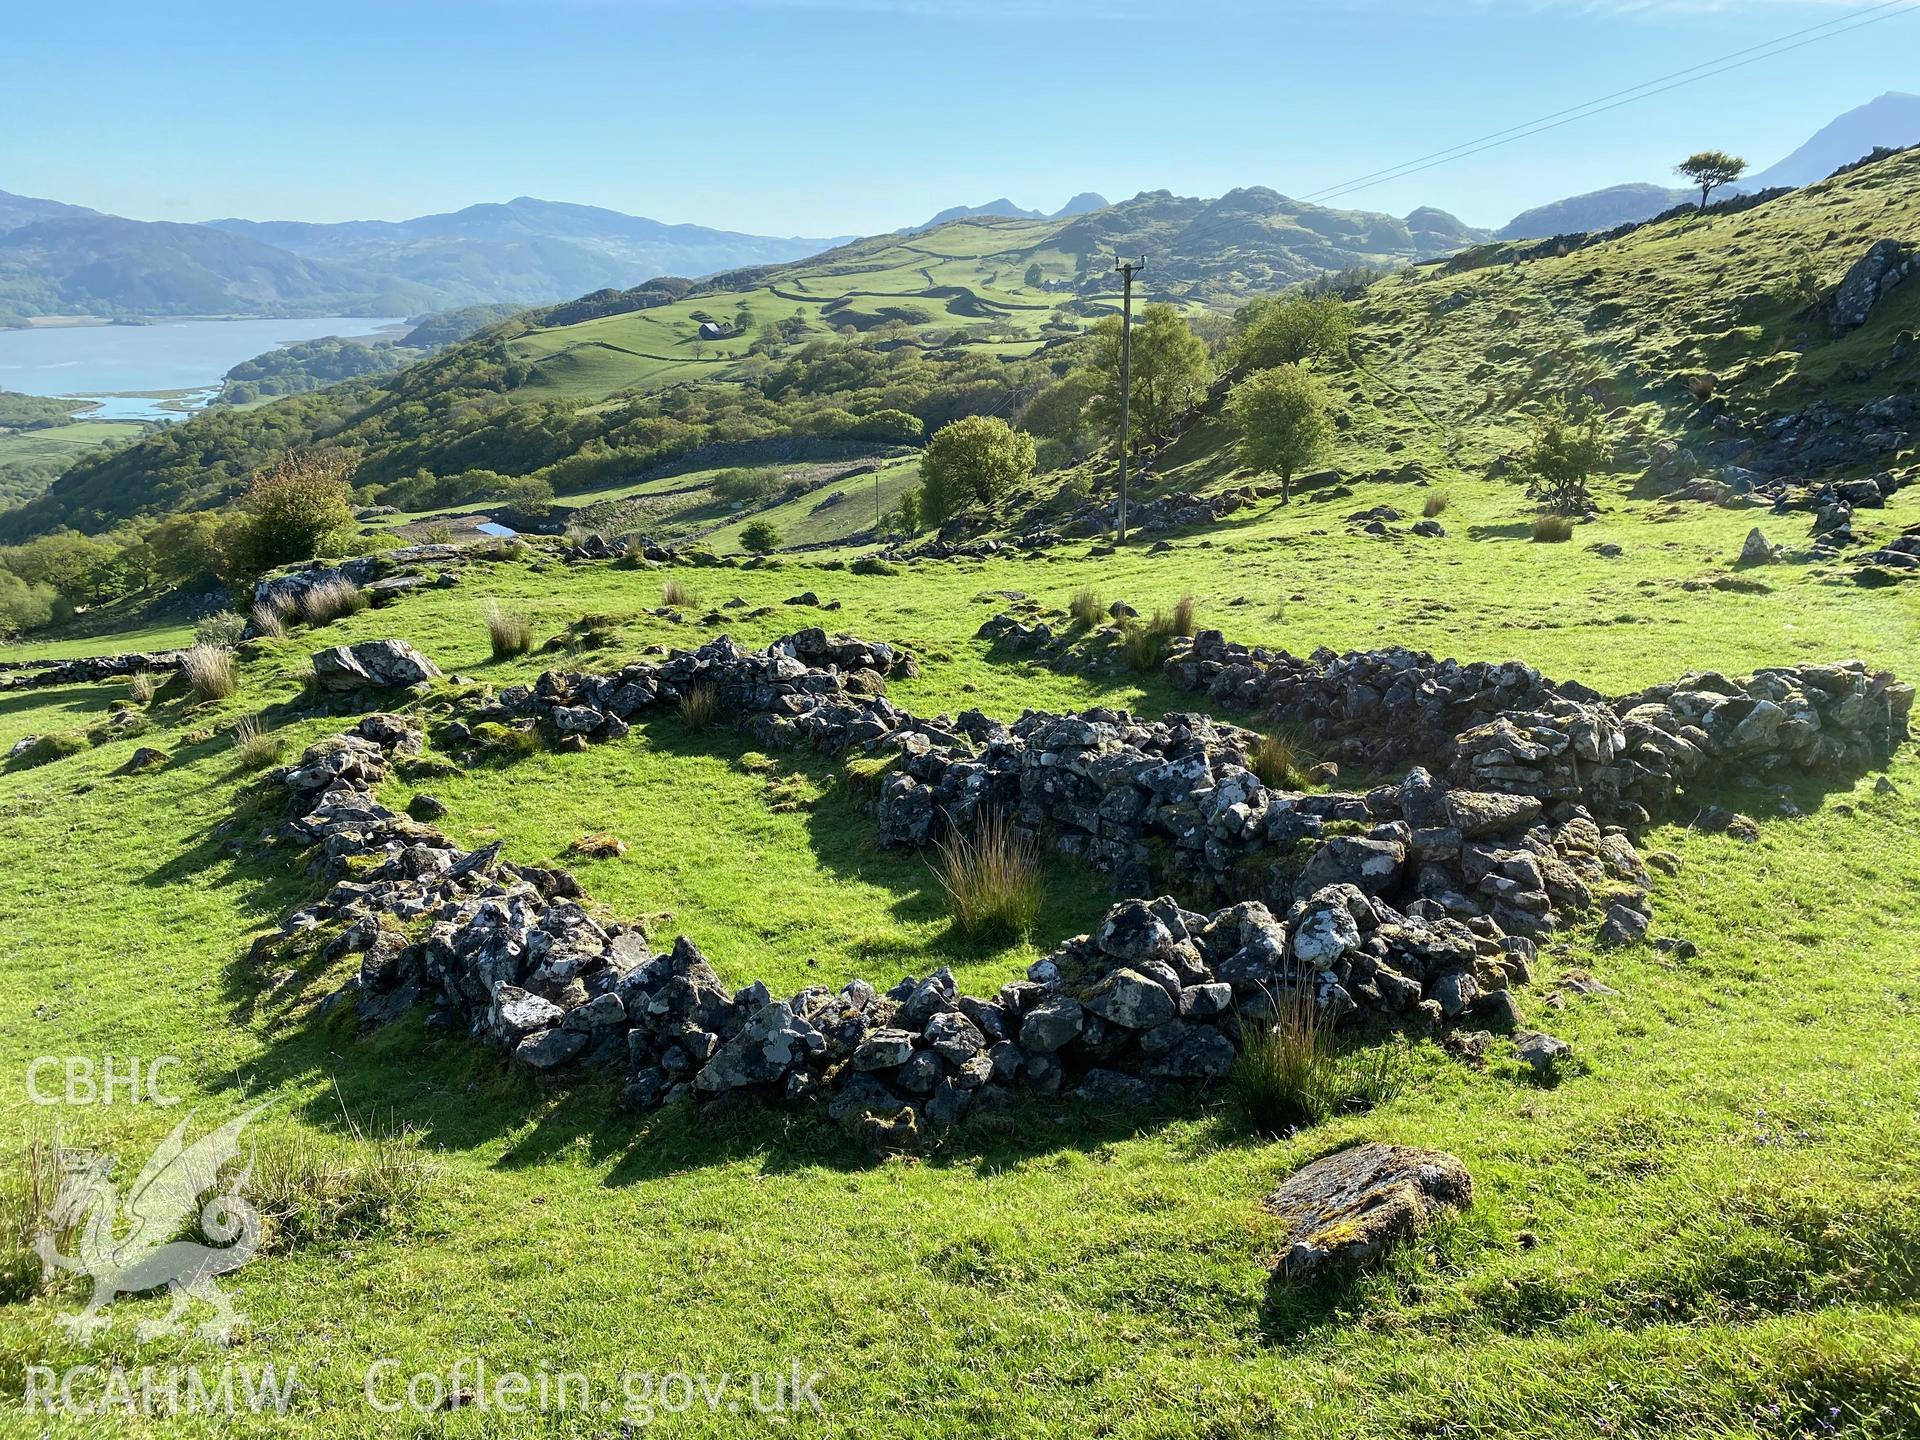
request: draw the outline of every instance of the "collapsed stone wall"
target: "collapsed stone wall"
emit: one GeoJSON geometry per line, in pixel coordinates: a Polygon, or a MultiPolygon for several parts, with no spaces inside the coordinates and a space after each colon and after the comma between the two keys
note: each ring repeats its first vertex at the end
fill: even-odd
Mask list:
{"type": "MultiPolygon", "coordinates": [[[[286,921],[281,938],[324,933],[328,956],[360,955],[359,970],[341,994],[376,1024],[426,1000],[534,1070],[607,1063],[626,1071],[628,1099],[642,1106],[748,1088],[794,1100],[821,1095],[831,1115],[882,1144],[900,1143],[1025,1090],[1139,1102],[1164,1084],[1218,1081],[1232,1065],[1242,1020],[1284,993],[1306,993],[1331,1016],[1366,1011],[1425,1026],[1463,1019],[1510,1029],[1521,1019],[1510,988],[1528,980],[1541,925],[1607,891],[1644,917],[1648,877],[1627,839],[1573,813],[1549,823],[1536,802],[1453,792],[1423,773],[1364,797],[1316,797],[1295,823],[1310,837],[1326,812],[1369,818],[1374,840],[1329,835],[1310,845],[1297,901],[1278,907],[1248,899],[1204,914],[1168,897],[1120,901],[1092,935],[1071,940],[992,996],[963,996],[945,971],[880,990],[862,980],[777,1000],[760,984],[729,991],[688,938],[656,954],[641,931],[593,920],[569,874],[512,864],[495,845],[465,852],[432,827],[386,808],[374,795],[394,760],[422,751],[418,722],[379,713],[313,746],[276,778],[290,799],[283,837],[306,848],[332,888],[286,921]],[[1396,848],[1423,858],[1417,870],[1382,863],[1396,848]]],[[[968,731],[920,722],[870,692],[874,681],[911,664],[893,648],[809,631],[753,653],[724,641],[606,676],[544,676],[446,725],[445,739],[458,746],[485,724],[536,724],[575,746],[624,734],[626,719],[707,684],[771,741],[900,754],[907,766],[973,748],[968,731]]],[[[1126,752],[1117,712],[1038,718],[986,733],[983,749],[1022,758],[1010,781],[1126,752]]],[[[1190,805],[1206,774],[1236,784],[1231,747],[1198,718],[1156,730],[1150,780],[1190,805]]],[[[282,948],[271,936],[260,948],[263,962],[282,948]]]]}
{"type": "MultiPolygon", "coordinates": [[[[988,805],[1127,881],[1143,847],[1170,851],[1169,873],[1198,895],[1254,861],[1255,883],[1271,900],[1243,898],[1206,913],[1170,896],[1119,901],[1091,935],[1074,938],[991,996],[963,996],[945,970],[881,990],[861,979],[776,1000],[762,983],[729,990],[686,936],[659,954],[640,930],[594,919],[570,873],[512,864],[498,843],[470,852],[375,798],[394,760],[422,752],[418,721],[379,713],[313,746],[276,778],[290,798],[283,836],[306,849],[332,887],[260,946],[263,962],[288,938],[317,931],[330,958],[359,955],[359,969],[338,996],[379,1024],[424,1001],[535,1071],[608,1064],[625,1073],[627,1100],[642,1107],[745,1090],[793,1101],[821,1098],[829,1114],[878,1145],[899,1145],[1026,1091],[1138,1103],[1165,1085],[1219,1081],[1233,1065],[1243,1021],[1291,993],[1333,1016],[1367,1012],[1406,1025],[1520,1026],[1513,988],[1530,980],[1537,938],[1572,915],[1605,908],[1604,939],[1625,943],[1648,933],[1650,876],[1625,831],[1603,826],[1577,804],[1451,787],[1423,769],[1359,795],[1295,795],[1266,789],[1243,765],[1247,732],[1188,715],[1149,724],[1117,711],[1027,716],[1006,727],[975,713],[922,722],[878,694],[887,676],[913,668],[903,651],[814,629],[752,652],[724,640],[606,675],[547,675],[459,713],[441,732],[450,747],[483,742],[486,726],[542,732],[568,749],[622,737],[633,718],[706,686],[764,742],[897,757],[875,807],[889,842],[920,845],[988,805]]],[[[1520,1032],[1519,1054],[1549,1067],[1565,1047],[1535,1032],[1520,1032]]],[[[1661,686],[1634,708],[1687,706],[1696,689],[1661,686]]]]}
{"type": "Polygon", "coordinates": [[[1857,662],[1768,668],[1740,681],[1708,671],[1610,701],[1582,685],[1554,682],[1518,662],[1463,664],[1400,648],[1337,655],[1323,649],[1307,659],[1228,643],[1217,631],[1203,631],[1164,667],[1170,680],[1222,702],[1304,730],[1309,744],[1333,758],[1385,771],[1419,760],[1466,787],[1588,805],[1597,815],[1634,824],[1675,806],[1689,785],[1744,783],[1797,772],[1836,778],[1856,774],[1885,759],[1907,735],[1915,688],[1857,662]]]}
{"type": "Polygon", "coordinates": [[[184,651],[173,650],[84,657],[62,661],[18,661],[0,662],[0,689],[42,688],[77,683],[94,683],[121,679],[143,672],[169,672],[179,669],[184,651]]]}

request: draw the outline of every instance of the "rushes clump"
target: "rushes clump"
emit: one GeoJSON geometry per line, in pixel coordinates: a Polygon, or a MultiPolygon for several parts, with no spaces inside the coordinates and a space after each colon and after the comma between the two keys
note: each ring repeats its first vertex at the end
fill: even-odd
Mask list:
{"type": "Polygon", "coordinates": [[[286,741],[281,733],[268,729],[260,717],[251,716],[243,719],[235,727],[233,733],[234,748],[244,766],[258,771],[278,762],[284,753],[286,741]]]}
{"type": "Polygon", "coordinates": [[[228,698],[238,690],[238,679],[232,652],[222,646],[199,642],[183,653],[180,673],[196,699],[204,701],[228,698]]]}
{"type": "Polygon", "coordinates": [[[149,671],[138,671],[129,678],[127,687],[128,698],[136,704],[145,705],[153,700],[158,687],[155,676],[149,671]]]}
{"type": "Polygon", "coordinates": [[[1423,517],[1430,519],[1436,518],[1447,510],[1450,504],[1450,496],[1444,491],[1430,493],[1425,499],[1422,509],[1423,517]]]}
{"type": "Polygon", "coordinates": [[[1035,847],[995,813],[984,813],[969,833],[956,831],[940,844],[935,872],[947,894],[955,925],[962,935],[975,939],[1006,942],[1022,940],[1031,934],[1041,908],[1044,886],[1035,847]]]}
{"type": "Polygon", "coordinates": [[[298,612],[303,622],[312,627],[322,627],[340,618],[366,610],[370,602],[357,585],[346,577],[340,576],[314,584],[301,593],[298,599],[298,612]]]}
{"type": "Polygon", "coordinates": [[[286,638],[285,609],[277,603],[263,602],[252,607],[250,614],[250,624],[259,635],[277,639],[286,638]]]}
{"type": "Polygon", "coordinates": [[[669,579],[662,587],[662,604],[671,607],[692,607],[698,603],[692,591],[677,579],[669,579]]]}
{"type": "Polygon", "coordinates": [[[1190,638],[1195,632],[1195,614],[1198,602],[1193,595],[1184,595],[1175,603],[1170,619],[1171,635],[1190,638]]]}
{"type": "Polygon", "coordinates": [[[1249,753],[1247,767],[1268,787],[1283,790],[1304,790],[1307,786],[1306,771],[1312,763],[1294,736],[1282,731],[1270,731],[1260,737],[1249,753]]]}
{"type": "Polygon", "coordinates": [[[284,1252],[300,1246],[355,1239],[399,1223],[427,1191],[436,1171],[431,1158],[421,1149],[416,1131],[398,1127],[363,1128],[350,1120],[351,1139],[325,1138],[308,1133],[268,1140],[255,1151],[247,1194],[264,1221],[264,1246],[271,1252],[284,1252]]]}
{"type": "Polygon", "coordinates": [[[195,639],[197,644],[230,648],[240,642],[244,635],[245,621],[237,614],[229,610],[223,610],[203,617],[195,624],[195,639]]]}
{"type": "Polygon", "coordinates": [[[1080,587],[1071,597],[1068,608],[1073,619],[1085,628],[1092,629],[1099,625],[1106,617],[1106,609],[1101,597],[1092,587],[1080,587]]]}
{"type": "Polygon", "coordinates": [[[700,731],[709,728],[718,717],[720,705],[718,692],[711,685],[697,684],[688,688],[680,697],[677,708],[681,721],[689,730],[700,731]]]}
{"type": "Polygon", "coordinates": [[[1382,1045],[1344,1057],[1337,1052],[1331,1022],[1321,1015],[1310,987],[1301,984],[1287,991],[1259,1015],[1243,1012],[1240,1018],[1240,1051],[1228,1081],[1229,1089],[1250,1128],[1269,1136],[1283,1136],[1294,1130],[1315,1125],[1342,1111],[1364,1111],[1386,1101],[1403,1086],[1405,1056],[1397,1047],[1382,1045]]]}
{"type": "Polygon", "coordinates": [[[1164,658],[1175,631],[1173,618],[1164,611],[1156,610],[1146,621],[1130,620],[1124,626],[1121,637],[1121,651],[1129,667],[1139,673],[1148,673],[1157,668],[1164,658]]]}
{"type": "Polygon", "coordinates": [[[533,648],[534,630],[530,620],[522,614],[510,612],[496,604],[489,607],[486,620],[492,656],[499,661],[526,654],[533,648]]]}
{"type": "Polygon", "coordinates": [[[1535,517],[1531,526],[1531,540],[1541,543],[1561,543],[1571,539],[1574,532],[1574,520],[1569,516],[1554,514],[1546,514],[1535,517]]]}
{"type": "Polygon", "coordinates": [[[28,1134],[25,1145],[14,1149],[0,1172],[0,1302],[17,1303],[44,1292],[49,1278],[34,1248],[36,1236],[44,1231],[52,1232],[57,1251],[69,1255],[75,1247],[75,1233],[86,1218],[76,1214],[62,1227],[54,1225],[51,1212],[62,1174],[61,1149],[57,1132],[28,1134]]]}

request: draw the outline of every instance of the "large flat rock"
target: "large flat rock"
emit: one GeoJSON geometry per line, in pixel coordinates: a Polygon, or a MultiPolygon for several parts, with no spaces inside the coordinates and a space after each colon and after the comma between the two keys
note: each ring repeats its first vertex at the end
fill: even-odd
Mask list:
{"type": "Polygon", "coordinates": [[[1398,1244],[1424,1233],[1436,1214],[1472,1204],[1472,1180],[1462,1161],[1447,1153],[1366,1141],[1306,1165],[1263,1202],[1282,1219],[1285,1228],[1275,1271],[1291,1281],[1309,1279],[1325,1271],[1368,1263],[1398,1244]]]}

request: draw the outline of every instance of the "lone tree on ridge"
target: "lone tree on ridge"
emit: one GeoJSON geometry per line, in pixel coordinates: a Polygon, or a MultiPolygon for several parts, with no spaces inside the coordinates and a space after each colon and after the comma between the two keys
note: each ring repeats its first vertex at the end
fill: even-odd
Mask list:
{"type": "Polygon", "coordinates": [[[1747,161],[1718,150],[1709,150],[1696,153],[1676,167],[1676,172],[1701,188],[1700,208],[1703,212],[1713,190],[1738,180],[1747,168],[1747,161]]]}

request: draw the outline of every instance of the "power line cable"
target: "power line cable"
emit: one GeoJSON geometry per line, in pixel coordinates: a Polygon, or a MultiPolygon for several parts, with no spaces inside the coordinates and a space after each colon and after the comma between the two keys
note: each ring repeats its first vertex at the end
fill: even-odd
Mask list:
{"type": "Polygon", "coordinates": [[[1910,0],[1881,0],[1876,4],[1865,6],[1819,23],[1649,80],[1434,152],[1298,197],[1308,201],[1375,178],[1388,178],[1409,167],[1449,156],[1456,152],[1510,135],[1537,125],[1614,101],[1696,73],[1818,31],[1824,31],[1879,11],[1905,7],[1910,0]]]}
{"type": "MultiPolygon", "coordinates": [[[[1697,66],[1662,78],[1584,103],[1430,155],[1312,192],[1303,199],[1309,202],[1337,197],[1415,174],[1598,115],[1838,36],[1919,11],[1920,5],[1910,0],[1886,0],[1859,10],[1820,25],[1793,32],[1697,66]]],[[[1243,222],[1235,216],[1178,236],[1182,247],[1243,222]]]]}

